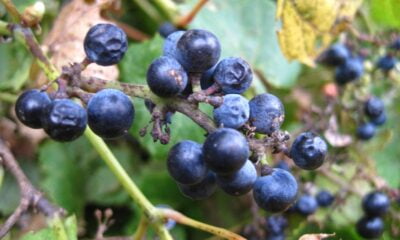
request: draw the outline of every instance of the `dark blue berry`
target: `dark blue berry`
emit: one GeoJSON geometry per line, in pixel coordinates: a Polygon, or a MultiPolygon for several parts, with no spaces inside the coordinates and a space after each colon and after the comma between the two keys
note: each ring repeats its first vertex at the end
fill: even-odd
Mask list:
{"type": "Polygon", "coordinates": [[[241,127],[248,121],[250,112],[249,104],[248,100],[240,95],[236,94],[228,94],[223,97],[223,104],[214,110],[213,114],[214,120],[218,126],[237,129],[241,127]]]}
{"type": "Polygon", "coordinates": [[[295,164],[299,167],[306,170],[312,170],[316,169],[322,165],[324,161],[327,151],[327,145],[323,139],[315,134],[311,132],[304,132],[299,135],[295,140],[292,145],[290,152],[290,154],[295,164]]]}
{"type": "Polygon", "coordinates": [[[323,53],[321,57],[321,63],[331,66],[338,66],[345,63],[345,61],[351,57],[351,53],[348,48],[345,45],[338,43],[332,46],[323,53]]]}
{"type": "Polygon", "coordinates": [[[296,211],[300,214],[304,216],[307,216],[313,214],[317,210],[318,206],[317,200],[316,200],[314,196],[308,195],[304,195],[300,196],[296,203],[295,208],[296,206],[296,211]]]}
{"type": "Polygon", "coordinates": [[[162,37],[166,38],[171,34],[179,30],[178,29],[178,28],[170,22],[165,22],[161,24],[158,30],[158,31],[162,37]]]}
{"type": "Polygon", "coordinates": [[[357,222],[356,227],[358,234],[362,237],[366,239],[375,239],[379,238],[382,234],[384,230],[384,224],[383,220],[379,217],[367,217],[367,216],[362,218],[357,222]]]}
{"type": "Polygon", "coordinates": [[[88,118],[88,124],[92,131],[101,137],[108,139],[120,137],[127,133],[133,122],[135,113],[133,104],[128,96],[121,91],[113,89],[105,89],[96,93],[89,101],[87,106],[88,118]]]}
{"type": "Polygon", "coordinates": [[[378,68],[386,72],[389,71],[395,67],[397,61],[395,57],[390,55],[387,55],[380,58],[377,63],[377,68],[378,68]]]}
{"type": "Polygon", "coordinates": [[[266,225],[267,231],[269,235],[279,235],[283,234],[285,229],[288,225],[288,221],[287,220],[284,216],[280,215],[273,215],[266,218],[266,225]]]}
{"type": "Polygon", "coordinates": [[[191,185],[187,185],[179,184],[178,182],[178,186],[181,192],[187,197],[192,199],[193,200],[202,200],[207,198],[211,196],[215,191],[217,186],[216,183],[216,176],[214,172],[209,171],[206,177],[200,182],[196,184],[191,185]]]}
{"type": "Polygon", "coordinates": [[[369,216],[380,216],[384,214],[388,211],[390,205],[390,201],[386,194],[385,194],[381,192],[372,192],[363,197],[362,206],[365,213],[369,216]]]}
{"type": "Polygon", "coordinates": [[[116,26],[111,24],[97,24],[90,28],[84,40],[84,49],[88,59],[91,61],[103,66],[107,66],[111,65],[116,64],[122,59],[127,49],[127,37],[123,30],[116,26]]]}
{"type": "Polygon", "coordinates": [[[397,38],[391,43],[390,48],[394,49],[395,50],[400,50],[400,37],[397,38]]]}
{"type": "Polygon", "coordinates": [[[33,90],[28,90],[18,97],[15,107],[16,116],[21,122],[29,127],[37,129],[42,127],[41,118],[43,114],[45,108],[52,102],[46,92],[43,92],[36,89],[31,89],[33,90]]]}
{"type": "Polygon", "coordinates": [[[250,100],[249,104],[250,108],[250,122],[252,126],[256,127],[255,131],[259,133],[267,134],[271,134],[276,131],[280,129],[280,127],[284,120],[284,108],[282,102],[275,96],[271,94],[265,93],[256,96],[250,100]]]}
{"type": "Polygon", "coordinates": [[[289,166],[285,161],[282,160],[280,161],[273,167],[278,168],[288,171],[290,171],[290,167],[289,166]]]}
{"type": "Polygon", "coordinates": [[[252,189],[255,182],[257,178],[257,172],[253,163],[248,159],[245,164],[236,172],[231,175],[217,175],[217,183],[221,188],[223,190],[227,193],[231,195],[236,196],[242,195],[248,192],[252,189]]]}
{"type": "Polygon", "coordinates": [[[335,76],[336,83],[340,85],[343,85],[350,82],[358,79],[362,76],[364,72],[363,60],[357,57],[353,57],[351,58],[350,58],[342,64],[336,69],[335,76]]]}
{"type": "Polygon", "coordinates": [[[275,234],[277,235],[271,234],[273,235],[267,235],[266,240],[285,240],[286,238],[284,234],[282,233],[280,234],[275,234]]]}
{"type": "Polygon", "coordinates": [[[379,115],[379,116],[375,118],[371,118],[370,121],[373,125],[377,126],[381,126],[387,121],[387,117],[385,112],[383,112],[383,113],[379,115]]]}
{"type": "Polygon", "coordinates": [[[334,202],[335,198],[331,193],[325,190],[321,190],[316,196],[316,200],[317,200],[319,206],[323,207],[327,207],[331,205],[334,202]]]}
{"type": "Polygon", "coordinates": [[[365,114],[370,118],[376,118],[380,116],[384,111],[385,109],[384,102],[379,98],[372,96],[365,102],[364,107],[365,114]]]}
{"type": "Polygon", "coordinates": [[[247,140],[241,133],[236,130],[228,128],[220,128],[213,132],[207,137],[205,142],[203,146],[203,152],[206,163],[209,168],[215,172],[219,174],[232,174],[238,170],[244,165],[250,154],[249,146],[247,140]]]}
{"type": "Polygon", "coordinates": [[[264,176],[258,178],[255,183],[253,187],[253,196],[258,206],[269,212],[280,212],[284,211],[289,208],[291,204],[295,201],[298,189],[298,186],[296,180],[290,172],[280,169],[274,168],[271,174],[264,176]]]}
{"type": "Polygon", "coordinates": [[[167,163],[167,167],[170,174],[173,179],[181,184],[189,185],[198,183],[203,180],[206,176],[208,171],[205,163],[203,157],[202,149],[202,145],[192,141],[185,140],[178,143],[172,147],[168,155],[167,163]]]}
{"type": "Polygon", "coordinates": [[[216,83],[221,87],[222,91],[226,94],[240,94],[247,90],[250,86],[252,82],[253,76],[252,71],[250,66],[247,62],[240,58],[234,57],[230,57],[222,60],[218,63],[214,72],[213,77],[216,83]]]}
{"type": "Polygon", "coordinates": [[[174,58],[176,58],[177,50],[177,43],[181,37],[185,32],[186,31],[177,31],[171,34],[165,39],[163,47],[163,55],[166,56],[174,58]]]}
{"type": "Polygon", "coordinates": [[[200,82],[201,88],[204,90],[210,87],[214,84],[214,78],[213,78],[215,70],[218,64],[216,64],[211,68],[204,72],[201,77],[200,82]]]}
{"type": "Polygon", "coordinates": [[[67,99],[59,99],[55,100],[45,108],[44,112],[41,119],[42,126],[46,133],[53,139],[57,141],[70,141],[74,140],[82,135],[86,127],[87,121],[87,114],[85,109],[76,103],[71,100],[67,99]]]}
{"type": "Polygon", "coordinates": [[[375,135],[376,129],[375,125],[371,123],[364,123],[357,128],[356,133],[357,137],[362,140],[368,140],[372,138],[375,135]]]}
{"type": "Polygon", "coordinates": [[[188,72],[203,72],[215,65],[220,57],[221,49],[219,41],[215,35],[210,32],[205,30],[194,29],[187,31],[182,35],[177,44],[177,53],[176,58],[188,72]]]}
{"type": "Polygon", "coordinates": [[[174,58],[168,57],[163,56],[154,60],[150,66],[147,72],[147,82],[152,92],[161,97],[172,97],[177,95],[183,91],[186,87],[188,83],[188,79],[187,75],[185,71],[179,63],[174,58]]]}

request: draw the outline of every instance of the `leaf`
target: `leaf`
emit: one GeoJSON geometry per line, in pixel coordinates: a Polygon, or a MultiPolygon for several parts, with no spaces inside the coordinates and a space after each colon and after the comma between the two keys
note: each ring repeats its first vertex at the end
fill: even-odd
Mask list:
{"type": "Polygon", "coordinates": [[[400,1],[396,0],[371,0],[370,5],[370,14],[373,20],[377,23],[383,25],[387,27],[400,28],[400,1]]]}
{"type": "Polygon", "coordinates": [[[77,220],[75,215],[73,215],[64,220],[64,226],[69,240],[76,240],[78,235],[78,231],[77,220]]]}
{"type": "Polygon", "coordinates": [[[305,234],[301,236],[299,240],[319,240],[324,239],[335,236],[334,232],[333,234],[320,233],[318,234],[305,234]]]}
{"type": "MultiPolygon", "coordinates": [[[[222,57],[234,56],[241,57],[248,61],[254,70],[261,74],[271,84],[276,87],[291,87],[295,82],[300,70],[300,65],[297,63],[289,63],[284,57],[279,47],[275,29],[275,13],[276,7],[274,1],[256,0],[221,0],[219,1],[210,1],[198,14],[190,26],[192,28],[199,28],[208,30],[215,34],[219,39],[222,47],[222,57]]],[[[192,0],[180,7],[186,12],[198,1],[192,0]]],[[[255,80],[252,86],[259,86],[258,82],[255,80]]]]}
{"type": "Polygon", "coordinates": [[[310,66],[314,66],[314,59],[320,52],[324,48],[329,45],[333,38],[342,28],[338,22],[342,19],[352,20],[357,10],[362,5],[362,0],[354,0],[350,1],[346,0],[302,0],[298,1],[288,0],[278,0],[278,4],[276,18],[281,21],[282,27],[278,32],[278,36],[281,49],[288,60],[297,60],[310,66]]]}
{"type": "MultiPolygon", "coordinates": [[[[56,228],[50,226],[48,227],[40,230],[36,232],[30,232],[24,235],[21,239],[22,240],[48,240],[59,239],[56,228]]],[[[77,222],[76,217],[73,215],[63,220],[63,225],[65,230],[67,234],[68,240],[76,240],[78,235],[77,226],[77,222]]]]}
{"type": "Polygon", "coordinates": [[[20,239],[22,240],[49,240],[56,239],[54,231],[50,228],[46,228],[36,232],[30,232],[25,235],[20,239]]]}

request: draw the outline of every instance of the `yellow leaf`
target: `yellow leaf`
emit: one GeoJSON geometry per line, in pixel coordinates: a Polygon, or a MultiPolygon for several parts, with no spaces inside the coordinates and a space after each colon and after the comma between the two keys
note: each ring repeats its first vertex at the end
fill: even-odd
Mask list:
{"type": "Polygon", "coordinates": [[[278,33],[279,44],[283,53],[288,60],[297,60],[310,66],[314,66],[314,60],[321,50],[330,44],[333,38],[345,28],[343,24],[351,21],[358,9],[362,5],[362,0],[278,0],[276,18],[281,21],[282,26],[278,33]]]}

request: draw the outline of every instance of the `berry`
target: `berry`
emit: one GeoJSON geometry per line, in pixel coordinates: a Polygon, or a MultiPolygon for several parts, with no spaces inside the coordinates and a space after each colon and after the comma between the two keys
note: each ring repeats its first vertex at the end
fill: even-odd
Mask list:
{"type": "Polygon", "coordinates": [[[385,110],[383,101],[382,100],[374,96],[370,98],[365,102],[364,107],[365,114],[370,118],[376,118],[380,116],[384,111],[385,110]]]}
{"type": "Polygon", "coordinates": [[[289,166],[285,161],[282,160],[280,161],[273,167],[278,168],[288,171],[290,171],[290,167],[289,166]]]}
{"type": "Polygon", "coordinates": [[[121,60],[125,53],[127,49],[127,37],[123,30],[116,26],[111,24],[97,24],[90,28],[85,37],[84,42],[84,49],[88,59],[93,62],[99,65],[106,66],[117,64],[121,60]]]}
{"type": "Polygon", "coordinates": [[[269,235],[279,235],[283,233],[285,229],[288,225],[288,222],[286,218],[281,215],[273,215],[266,218],[266,225],[269,235]]]}
{"type": "Polygon", "coordinates": [[[340,85],[343,85],[352,81],[356,80],[362,76],[364,71],[363,61],[359,58],[354,57],[350,58],[342,64],[336,69],[335,76],[336,83],[340,85]]]}
{"type": "Polygon", "coordinates": [[[346,60],[351,57],[351,53],[348,48],[344,45],[339,43],[337,43],[324,52],[321,57],[321,62],[324,64],[331,66],[338,66],[345,63],[346,60]]]}
{"type": "Polygon", "coordinates": [[[273,235],[268,235],[266,238],[266,240],[285,240],[286,238],[284,234],[282,232],[281,234],[273,235]]]}
{"type": "Polygon", "coordinates": [[[240,94],[247,90],[250,86],[253,78],[252,71],[249,64],[247,62],[240,58],[233,57],[229,57],[222,60],[217,65],[213,75],[215,82],[221,87],[222,91],[226,94],[240,94]]]}
{"type": "Polygon", "coordinates": [[[308,170],[312,170],[316,169],[322,165],[324,161],[327,151],[327,145],[323,139],[315,134],[311,132],[304,132],[299,135],[295,140],[292,145],[290,152],[291,157],[297,166],[303,169],[308,170]]]}
{"type": "Polygon", "coordinates": [[[358,234],[364,238],[369,239],[374,239],[379,238],[382,234],[384,230],[384,224],[383,220],[379,217],[363,217],[357,222],[356,227],[358,234]]]}
{"type": "Polygon", "coordinates": [[[228,94],[223,97],[223,104],[214,110],[213,115],[214,115],[214,119],[218,127],[219,126],[237,129],[243,126],[247,122],[249,118],[250,110],[248,100],[240,95],[236,94],[228,94]]]}
{"type": "Polygon", "coordinates": [[[162,23],[158,30],[158,31],[162,37],[166,38],[171,34],[177,31],[178,31],[177,27],[170,22],[165,22],[163,23],[162,23]]]}
{"type": "Polygon", "coordinates": [[[296,195],[297,195],[298,187],[296,180],[290,172],[281,169],[274,168],[271,174],[264,176],[258,178],[255,183],[253,187],[253,196],[258,206],[262,208],[267,211],[275,213],[284,211],[289,208],[291,204],[295,201],[296,195]]]}
{"type": "Polygon", "coordinates": [[[103,89],[95,94],[89,101],[87,107],[88,119],[88,123],[93,132],[103,138],[107,138],[107,139],[120,137],[127,133],[133,122],[135,113],[133,104],[128,96],[121,91],[113,89],[103,89]]]}
{"type": "Polygon", "coordinates": [[[85,109],[76,103],[71,100],[67,99],[56,99],[50,104],[46,107],[43,114],[41,119],[42,125],[46,133],[53,139],[57,141],[70,141],[74,140],[83,134],[86,127],[87,121],[87,115],[85,109]]]}
{"type": "Polygon", "coordinates": [[[236,196],[242,195],[248,192],[252,189],[255,182],[257,178],[257,172],[255,167],[253,163],[248,159],[246,162],[238,171],[231,175],[226,176],[222,175],[217,176],[217,183],[221,188],[223,190],[227,193],[231,195],[236,196]]]}
{"type": "Polygon", "coordinates": [[[387,121],[387,117],[385,112],[381,112],[383,113],[381,114],[377,117],[375,118],[371,118],[370,121],[373,125],[377,126],[381,126],[387,121]]]}
{"type": "Polygon", "coordinates": [[[168,155],[167,163],[167,167],[170,174],[173,179],[181,184],[189,185],[198,183],[203,180],[206,176],[208,171],[205,163],[203,159],[202,145],[192,141],[185,140],[178,143],[172,147],[168,155]]]}
{"type": "Polygon", "coordinates": [[[163,56],[158,58],[153,61],[149,68],[147,72],[147,82],[152,92],[161,97],[172,97],[182,92],[186,87],[188,83],[188,78],[186,73],[180,64],[174,58],[168,57],[163,56]]]}
{"type": "Polygon", "coordinates": [[[334,202],[335,198],[331,193],[325,190],[323,190],[317,193],[319,194],[316,195],[316,199],[319,206],[323,207],[327,207],[331,205],[334,202]]]}
{"type": "Polygon", "coordinates": [[[249,146],[247,140],[241,133],[236,130],[228,128],[220,128],[212,133],[207,137],[203,146],[203,152],[206,164],[210,169],[219,174],[232,174],[240,169],[244,165],[250,154],[249,146]]]}
{"type": "Polygon", "coordinates": [[[391,48],[395,50],[400,50],[400,38],[397,38],[391,43],[390,48],[391,48]]]}
{"type": "Polygon", "coordinates": [[[280,129],[280,127],[284,120],[284,108],[282,102],[275,96],[271,94],[265,93],[256,96],[250,100],[249,104],[250,108],[250,122],[252,126],[256,127],[255,131],[259,133],[267,134],[271,134],[276,131],[280,129]]]}
{"type": "Polygon", "coordinates": [[[177,43],[181,37],[185,32],[186,31],[177,31],[172,33],[165,39],[163,47],[163,55],[169,57],[176,58],[177,50],[177,43]]]}
{"type": "Polygon", "coordinates": [[[203,73],[200,80],[201,89],[205,90],[206,89],[210,87],[214,84],[214,78],[213,78],[215,70],[218,64],[215,65],[203,73]]]}
{"type": "Polygon", "coordinates": [[[317,210],[318,206],[317,200],[313,196],[309,195],[302,195],[297,201],[295,206],[298,213],[302,215],[307,216],[312,214],[317,210]]]}
{"type": "Polygon", "coordinates": [[[194,200],[201,200],[205,199],[209,197],[215,192],[216,188],[216,176],[214,172],[209,171],[206,177],[200,182],[196,184],[192,185],[187,185],[179,184],[178,182],[178,186],[183,195],[194,200]]]}
{"type": "Polygon", "coordinates": [[[387,55],[380,58],[377,63],[377,68],[378,68],[386,72],[389,71],[395,67],[396,63],[396,59],[395,57],[390,55],[387,55]]]}
{"type": "Polygon", "coordinates": [[[43,114],[44,110],[51,102],[51,101],[47,93],[36,89],[32,89],[26,91],[18,97],[15,107],[16,116],[21,122],[29,127],[37,129],[42,127],[41,118],[43,114]]]}
{"type": "Polygon", "coordinates": [[[363,124],[357,128],[356,133],[357,137],[362,140],[368,140],[372,138],[375,134],[376,130],[375,124],[374,126],[372,123],[366,123],[364,124],[363,124]]]}
{"type": "Polygon", "coordinates": [[[187,31],[182,35],[177,44],[177,51],[176,58],[188,72],[203,72],[215,65],[220,57],[221,49],[219,41],[215,35],[210,32],[205,30],[194,29],[187,31]]]}
{"type": "Polygon", "coordinates": [[[372,192],[363,197],[362,206],[365,213],[369,216],[380,216],[384,214],[388,211],[390,205],[390,201],[386,194],[379,192],[372,192]]]}

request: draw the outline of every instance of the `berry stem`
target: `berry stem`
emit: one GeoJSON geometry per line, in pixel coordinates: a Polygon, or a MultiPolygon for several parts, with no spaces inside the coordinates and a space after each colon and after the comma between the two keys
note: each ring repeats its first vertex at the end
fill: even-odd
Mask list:
{"type": "Polygon", "coordinates": [[[11,0],[1,0],[1,1],[5,7],[7,11],[12,17],[15,22],[20,23],[22,19],[22,17],[18,10],[14,4],[11,0]]]}
{"type": "Polygon", "coordinates": [[[177,20],[176,25],[178,27],[186,27],[194,18],[197,14],[208,1],[209,0],[199,0],[193,8],[187,15],[183,16],[179,19],[177,20]]]}
{"type": "Polygon", "coordinates": [[[133,236],[133,240],[140,240],[144,239],[144,237],[148,228],[149,223],[146,217],[142,216],[141,216],[139,224],[133,236]]]}

